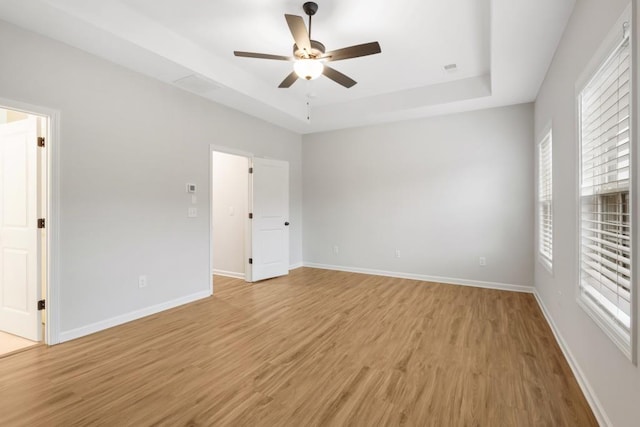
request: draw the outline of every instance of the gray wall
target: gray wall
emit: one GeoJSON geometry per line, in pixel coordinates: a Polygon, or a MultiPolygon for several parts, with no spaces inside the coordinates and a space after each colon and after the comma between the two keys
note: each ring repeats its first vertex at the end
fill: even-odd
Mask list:
{"type": "Polygon", "coordinates": [[[577,204],[578,152],[576,84],[598,48],[629,2],[625,0],[578,0],[535,105],[535,125],[537,140],[542,137],[542,129],[551,122],[553,126],[554,238],[554,266],[552,274],[539,262],[535,262],[535,283],[537,291],[557,328],[561,337],[582,373],[585,382],[592,391],[597,405],[601,408],[614,426],[637,426],[640,419],[640,370],[632,364],[604,333],[577,304],[576,297],[578,283],[577,222],[578,208],[577,204]]]}
{"type": "Polygon", "coordinates": [[[516,106],[354,129],[307,135],[303,136],[304,261],[317,264],[447,278],[526,286],[533,286],[533,105],[525,104],[516,106]],[[486,257],[487,266],[479,267],[479,257],[486,257]],[[334,246],[340,247],[337,256],[333,250],[334,246]],[[400,258],[396,258],[396,249],[400,250],[400,258]]]}
{"type": "Polygon", "coordinates": [[[291,166],[291,264],[301,262],[301,136],[210,102],[67,46],[0,21],[0,97],[61,110],[60,170],[61,174],[60,220],[60,320],[62,333],[206,291],[210,285],[210,211],[209,182],[210,144],[232,147],[261,156],[287,160],[291,166]],[[198,218],[186,218],[191,197],[184,191],[187,181],[198,184],[198,218]],[[148,288],[138,289],[139,274],[148,275],[148,288]]]}

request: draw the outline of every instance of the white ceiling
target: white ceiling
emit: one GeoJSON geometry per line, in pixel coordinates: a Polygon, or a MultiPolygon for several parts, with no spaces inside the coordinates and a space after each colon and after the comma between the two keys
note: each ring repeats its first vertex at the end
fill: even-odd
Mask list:
{"type": "Polygon", "coordinates": [[[202,96],[300,133],[306,133],[527,102],[534,100],[576,0],[406,0],[398,3],[385,0],[316,0],[320,8],[313,19],[312,38],[321,41],[330,50],[377,40],[383,49],[381,54],[335,62],[330,65],[359,82],[349,90],[324,77],[310,82],[299,80],[290,89],[277,89],[278,85],[293,68],[290,62],[233,57],[233,50],[290,55],[293,42],[283,15],[287,13],[305,16],[300,0],[0,0],[0,18],[77,47],[166,82],[189,88],[202,96]],[[442,66],[457,63],[457,72],[446,72],[442,66]],[[311,121],[307,120],[307,100],[311,102],[311,121]]]}

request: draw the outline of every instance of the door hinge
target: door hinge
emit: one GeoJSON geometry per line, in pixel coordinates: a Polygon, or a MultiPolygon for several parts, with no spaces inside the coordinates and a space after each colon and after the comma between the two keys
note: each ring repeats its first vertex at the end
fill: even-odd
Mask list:
{"type": "Polygon", "coordinates": [[[38,311],[45,310],[46,306],[45,300],[44,299],[37,301],[37,307],[38,311]]]}
{"type": "Polygon", "coordinates": [[[45,138],[43,137],[38,137],[37,140],[37,146],[40,147],[45,147],[45,138]]]}
{"type": "Polygon", "coordinates": [[[43,218],[39,218],[37,224],[38,228],[41,229],[45,228],[45,219],[43,218]]]}
{"type": "Polygon", "coordinates": [[[251,258],[249,258],[249,264],[253,264],[253,259],[251,258]]]}
{"type": "Polygon", "coordinates": [[[253,167],[250,167],[248,173],[251,174],[253,173],[253,167]]]}
{"type": "Polygon", "coordinates": [[[248,215],[249,219],[253,219],[253,213],[249,213],[248,215]]]}

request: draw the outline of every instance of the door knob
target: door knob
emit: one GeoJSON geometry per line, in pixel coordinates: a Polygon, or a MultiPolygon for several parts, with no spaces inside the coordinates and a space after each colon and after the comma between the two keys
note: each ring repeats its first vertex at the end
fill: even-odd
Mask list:
{"type": "Polygon", "coordinates": [[[289,226],[290,224],[288,221],[284,223],[285,226],[289,226]]]}

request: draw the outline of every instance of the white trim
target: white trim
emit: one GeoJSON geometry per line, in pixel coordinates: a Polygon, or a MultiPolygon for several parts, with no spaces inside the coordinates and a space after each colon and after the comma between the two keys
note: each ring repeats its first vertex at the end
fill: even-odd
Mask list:
{"type": "Polygon", "coordinates": [[[48,195],[47,199],[48,207],[48,220],[47,266],[48,270],[47,285],[47,301],[46,320],[47,324],[46,331],[46,343],[51,346],[60,342],[60,315],[61,311],[60,296],[60,218],[60,154],[61,150],[60,125],[60,113],[54,110],[49,114],[50,136],[50,143],[47,150],[48,156],[48,195]]]}
{"type": "Polygon", "coordinates": [[[218,152],[223,153],[230,154],[242,157],[246,157],[250,159],[254,157],[253,153],[235,149],[235,148],[226,147],[213,144],[210,144],[211,152],[218,152]]]}
{"type": "Polygon", "coordinates": [[[289,269],[290,271],[293,270],[300,268],[304,266],[303,262],[297,262],[299,263],[291,264],[290,263],[289,269]]]}
{"type": "MultiPolygon", "coordinates": [[[[253,282],[253,264],[249,262],[249,258],[253,258],[252,252],[253,244],[253,220],[247,218],[245,221],[245,235],[244,233],[245,240],[244,245],[245,243],[245,281],[250,283],[253,282]]],[[[254,197],[253,194],[253,173],[249,175],[248,181],[247,198],[248,196],[247,205],[248,212],[252,213],[254,212],[253,201],[254,197]]],[[[248,157],[248,165],[253,171],[254,163],[254,156],[252,155],[248,157]]]]}
{"type": "Polygon", "coordinates": [[[554,335],[556,340],[568,363],[596,418],[601,426],[611,426],[612,424],[603,407],[574,357],[556,325],[536,289],[534,295],[537,302],[540,307],[542,312],[554,335]]]}
{"type": "MultiPolygon", "coordinates": [[[[212,272],[214,271],[213,266],[213,255],[214,251],[213,232],[213,150],[213,145],[210,144],[209,155],[209,176],[208,180],[209,196],[209,236],[208,234],[209,242],[209,271],[212,272]]],[[[213,277],[210,277],[210,291],[213,296],[214,290],[214,282],[213,277]]]]}
{"type": "Polygon", "coordinates": [[[211,274],[218,275],[228,277],[241,279],[245,280],[245,275],[244,273],[221,270],[213,269],[211,274]]]}
{"type": "Polygon", "coordinates": [[[208,290],[185,296],[180,298],[137,310],[108,319],[67,331],[60,332],[60,342],[65,342],[82,337],[113,327],[126,323],[189,303],[211,296],[211,292],[208,290]]]}
{"type": "Polygon", "coordinates": [[[454,278],[399,272],[387,271],[363,268],[331,265],[320,264],[308,262],[304,262],[304,266],[307,267],[348,272],[407,279],[447,284],[484,288],[517,292],[534,293],[534,287],[530,286],[517,285],[492,282],[479,281],[466,279],[454,278]]]}
{"type": "Polygon", "coordinates": [[[46,293],[45,298],[47,303],[44,342],[48,345],[53,345],[59,343],[60,325],[60,244],[60,223],[59,219],[60,183],[59,167],[60,161],[60,111],[0,97],[0,107],[16,111],[20,111],[49,118],[49,135],[47,135],[47,194],[46,219],[47,223],[46,232],[47,269],[46,273],[46,293]]]}

